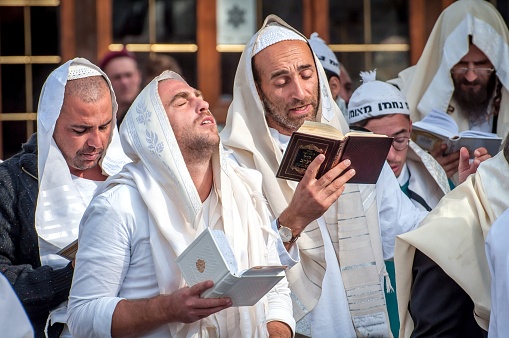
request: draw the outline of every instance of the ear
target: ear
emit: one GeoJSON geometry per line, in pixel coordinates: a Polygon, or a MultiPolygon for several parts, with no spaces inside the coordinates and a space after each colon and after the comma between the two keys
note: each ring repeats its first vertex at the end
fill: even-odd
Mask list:
{"type": "Polygon", "coordinates": [[[335,76],[332,76],[329,81],[329,85],[333,99],[336,100],[338,96],[341,89],[341,87],[339,77],[335,76]]]}

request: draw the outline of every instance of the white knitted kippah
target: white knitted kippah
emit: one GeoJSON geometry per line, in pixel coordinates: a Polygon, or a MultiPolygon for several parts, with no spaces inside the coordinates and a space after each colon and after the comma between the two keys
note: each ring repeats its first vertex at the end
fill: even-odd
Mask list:
{"type": "Polygon", "coordinates": [[[410,115],[409,107],[407,102],[401,92],[394,86],[385,82],[376,80],[376,70],[368,72],[360,72],[360,74],[363,84],[355,90],[350,99],[348,106],[348,123],[351,125],[360,121],[381,115],[398,114],[410,115]]]}
{"type": "Polygon", "coordinates": [[[83,78],[95,76],[102,76],[102,74],[97,70],[88,66],[79,64],[72,64],[69,66],[69,70],[67,79],[68,81],[83,78]]]}
{"type": "Polygon", "coordinates": [[[254,56],[264,49],[274,44],[282,41],[291,40],[298,40],[306,42],[308,41],[305,38],[292,30],[279,24],[274,21],[261,30],[253,46],[253,52],[252,56],[254,56]]]}
{"type": "Polygon", "coordinates": [[[335,74],[339,77],[340,73],[340,64],[335,54],[327,45],[324,40],[319,37],[318,33],[315,32],[311,34],[309,39],[309,43],[313,51],[316,55],[322,65],[324,69],[328,70],[335,74]]]}

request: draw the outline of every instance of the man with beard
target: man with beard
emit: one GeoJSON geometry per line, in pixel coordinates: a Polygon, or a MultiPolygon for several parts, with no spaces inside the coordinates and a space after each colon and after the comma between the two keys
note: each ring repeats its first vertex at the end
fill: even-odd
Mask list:
{"type": "Polygon", "coordinates": [[[189,86],[180,76],[173,72],[165,72],[151,82],[138,96],[126,115],[119,132],[126,154],[133,160],[117,175],[109,179],[107,185],[92,201],[83,218],[80,228],[80,244],[76,259],[76,268],[69,300],[69,325],[74,337],[101,337],[120,336],[153,337],[280,337],[291,338],[295,324],[291,310],[290,290],[285,278],[253,306],[233,307],[230,298],[201,298],[200,294],[214,285],[210,280],[187,287],[175,260],[206,227],[224,231],[236,259],[239,271],[255,266],[280,265],[275,243],[278,235],[271,229],[266,205],[261,194],[261,178],[258,172],[234,166],[226,156],[220,143],[216,124],[207,104],[199,91],[189,86]]]}
{"type": "MultiPolygon", "coordinates": [[[[504,138],[509,130],[509,64],[507,56],[509,52],[509,32],[503,18],[490,2],[474,0],[459,0],[452,4],[442,12],[433,29],[423,52],[417,64],[401,72],[398,79],[390,80],[401,89],[410,106],[411,118],[414,122],[420,120],[433,109],[446,112],[457,122],[460,131],[473,130],[495,133],[504,138]]],[[[458,153],[443,156],[443,148],[431,152],[450,177],[456,172],[459,157],[458,153]]]]}
{"type": "Polygon", "coordinates": [[[122,151],[115,122],[117,106],[111,85],[105,74],[96,66],[84,59],[77,58],[63,64],[50,74],[44,85],[39,102],[37,118],[37,133],[31,136],[21,152],[0,164],[0,270],[13,286],[31,321],[36,337],[53,337],[58,337],[63,330],[62,336],[69,336],[69,331],[61,324],[66,322],[66,303],[71,285],[74,263],[55,253],[77,239],[79,222],[95,191],[109,175],[116,174],[128,160],[122,151]]]}
{"type": "MultiPolygon", "coordinates": [[[[282,264],[294,266],[286,273],[293,295],[294,317],[298,320],[297,333],[312,337],[357,336],[390,336],[390,330],[384,295],[384,281],[387,277],[384,260],[392,257],[395,236],[415,228],[426,212],[420,212],[402,192],[389,166],[385,165],[375,185],[344,184],[355,174],[349,171],[338,177],[350,164],[341,163],[319,179],[315,179],[317,166],[309,167],[300,183],[278,179],[275,176],[291,135],[306,120],[327,123],[347,133],[348,127],[341,112],[333,100],[324,70],[305,37],[276,16],[271,14],[246,46],[239,63],[235,78],[233,99],[221,137],[226,147],[233,151],[233,157],[243,166],[256,169],[263,174],[263,192],[268,201],[273,221],[272,226],[280,234],[281,240],[278,244],[282,264]]],[[[314,161],[323,161],[323,156],[319,155],[314,161]]]]}

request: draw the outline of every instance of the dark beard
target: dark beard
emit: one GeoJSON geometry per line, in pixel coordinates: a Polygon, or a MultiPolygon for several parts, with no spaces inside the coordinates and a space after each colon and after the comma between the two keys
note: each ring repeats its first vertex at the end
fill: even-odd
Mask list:
{"type": "MultiPolygon", "coordinates": [[[[465,91],[461,89],[461,84],[468,82],[464,79],[460,81],[454,81],[455,89],[452,96],[460,109],[460,114],[467,119],[473,125],[483,122],[488,114],[487,109],[494,92],[497,82],[495,73],[492,73],[486,85],[481,87],[477,92],[471,89],[465,91]]],[[[479,82],[473,81],[474,85],[479,82]]]]}

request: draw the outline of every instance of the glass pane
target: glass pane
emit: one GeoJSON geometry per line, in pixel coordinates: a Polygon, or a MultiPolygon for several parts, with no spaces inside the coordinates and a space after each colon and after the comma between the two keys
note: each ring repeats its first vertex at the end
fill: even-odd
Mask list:
{"type": "Polygon", "coordinates": [[[281,18],[293,27],[302,33],[303,25],[303,13],[302,1],[290,0],[262,0],[262,16],[258,25],[257,30],[258,30],[266,16],[270,14],[275,14],[281,18]]]}
{"type": "Polygon", "coordinates": [[[196,0],[156,0],[155,5],[155,11],[156,23],[149,23],[149,7],[148,0],[113,0],[112,8],[113,18],[113,43],[196,43],[196,0]],[[155,27],[156,33],[156,41],[150,41],[150,27],[155,27]]]}
{"type": "Polygon", "coordinates": [[[221,93],[231,99],[233,94],[234,79],[238,64],[240,60],[241,53],[221,53],[221,67],[222,71],[221,82],[221,93]]]}
{"type": "Polygon", "coordinates": [[[2,108],[2,112],[7,113],[13,113],[26,112],[25,78],[25,65],[19,65],[5,64],[1,66],[1,86],[2,108]]]}
{"type": "Polygon", "coordinates": [[[36,112],[38,105],[39,99],[42,89],[44,83],[51,72],[56,69],[60,65],[54,64],[32,64],[33,88],[33,108],[36,112]]]}
{"type": "Polygon", "coordinates": [[[23,24],[24,20],[23,9],[22,7],[1,7],[0,14],[0,55],[4,56],[25,55],[24,40],[24,28],[23,24]]]}
{"type": "Polygon", "coordinates": [[[4,147],[3,152],[3,160],[13,156],[21,150],[21,145],[27,141],[28,137],[26,137],[27,123],[26,121],[3,121],[1,125],[2,127],[2,139],[4,147]]]}
{"type": "Polygon", "coordinates": [[[354,90],[361,84],[359,75],[360,71],[366,70],[366,66],[365,55],[364,53],[336,53],[338,59],[343,65],[346,69],[349,74],[352,81],[352,86],[354,90]]]}
{"type": "Polygon", "coordinates": [[[372,28],[371,32],[372,36],[372,43],[408,43],[409,25],[408,16],[408,8],[407,1],[401,0],[371,0],[371,24],[372,28]]]}
{"type": "Polygon", "coordinates": [[[364,26],[363,1],[330,1],[329,4],[330,41],[327,43],[334,44],[355,44],[364,43],[364,26]]]}
{"type": "Polygon", "coordinates": [[[410,62],[409,59],[409,52],[379,52],[375,53],[374,52],[373,67],[377,69],[377,79],[382,81],[386,81],[397,77],[399,72],[408,67],[410,62]]]}
{"type": "Polygon", "coordinates": [[[37,6],[30,8],[31,13],[32,55],[59,55],[59,42],[60,38],[59,25],[59,17],[58,15],[59,7],[41,7],[37,6]]]}

